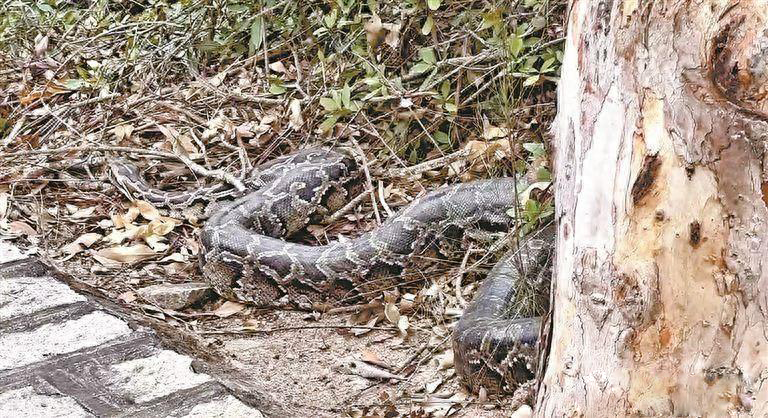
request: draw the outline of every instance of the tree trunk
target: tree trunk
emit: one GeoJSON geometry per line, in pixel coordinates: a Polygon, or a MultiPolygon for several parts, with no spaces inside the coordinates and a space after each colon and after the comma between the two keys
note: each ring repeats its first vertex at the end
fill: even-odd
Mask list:
{"type": "Polygon", "coordinates": [[[568,37],[559,93],[559,110],[556,125],[556,191],[558,235],[556,270],[553,286],[553,328],[547,363],[536,404],[538,416],[682,416],[768,416],[768,370],[768,285],[767,240],[768,164],[765,160],[768,135],[768,7],[765,2],[716,0],[691,1],[573,0],[570,5],[568,37]]]}

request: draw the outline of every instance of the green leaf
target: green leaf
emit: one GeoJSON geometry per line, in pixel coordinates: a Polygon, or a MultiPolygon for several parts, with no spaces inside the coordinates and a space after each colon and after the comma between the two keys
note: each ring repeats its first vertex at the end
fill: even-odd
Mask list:
{"type": "Polygon", "coordinates": [[[528,199],[525,204],[524,212],[527,222],[531,222],[537,219],[540,213],[540,203],[533,199],[528,199]]]}
{"type": "Polygon", "coordinates": [[[434,140],[440,144],[446,145],[450,143],[450,137],[445,133],[441,131],[438,131],[433,134],[434,140]]]}
{"type": "Polygon", "coordinates": [[[432,31],[434,24],[434,20],[432,16],[428,16],[424,24],[421,29],[421,33],[426,36],[427,35],[429,35],[432,31]]]}
{"type": "Polygon", "coordinates": [[[540,72],[542,72],[542,73],[551,71],[555,68],[552,67],[555,61],[555,57],[553,57],[544,61],[544,62],[541,67],[540,72]]]}
{"type": "Polygon", "coordinates": [[[87,87],[91,85],[92,84],[82,79],[68,79],[64,84],[68,90],[78,90],[87,87]]]}
{"type": "Polygon", "coordinates": [[[540,167],[538,171],[537,172],[537,181],[541,181],[550,182],[552,181],[552,176],[550,171],[544,167],[540,167]]]}
{"type": "Polygon", "coordinates": [[[483,21],[481,26],[481,30],[496,26],[501,24],[502,20],[501,19],[501,10],[497,9],[491,12],[483,14],[483,21]]]}
{"type": "Polygon", "coordinates": [[[271,84],[269,90],[270,93],[275,95],[282,94],[286,92],[286,88],[284,86],[277,84],[271,84]]]}
{"type": "Polygon", "coordinates": [[[545,149],[543,144],[541,143],[536,143],[530,142],[532,143],[525,143],[523,144],[523,148],[530,153],[535,158],[542,157],[545,153],[545,149]]]}
{"type": "Polygon", "coordinates": [[[419,157],[418,153],[416,149],[412,149],[410,153],[408,158],[410,163],[415,163],[419,161],[419,157]]]}
{"type": "Polygon", "coordinates": [[[456,113],[457,111],[457,107],[455,103],[451,102],[446,102],[444,105],[445,110],[451,113],[456,113]]]}
{"type": "Polygon", "coordinates": [[[441,95],[443,99],[448,99],[448,98],[450,94],[450,81],[446,80],[442,84],[440,89],[441,95]]]}
{"type": "Polygon", "coordinates": [[[336,22],[338,15],[338,9],[334,8],[329,14],[324,16],[323,18],[324,24],[325,24],[327,28],[333,28],[336,22]]]}
{"type": "Polygon", "coordinates": [[[341,92],[341,99],[343,107],[344,108],[349,109],[350,107],[350,99],[351,93],[350,88],[348,84],[345,84],[341,92]]]}
{"type": "Polygon", "coordinates": [[[547,21],[546,17],[542,16],[536,16],[531,20],[531,24],[535,29],[539,30],[547,26],[547,21]]]}
{"type": "Polygon", "coordinates": [[[427,3],[430,10],[438,10],[441,5],[441,0],[427,0],[427,3]]]}
{"type": "Polygon", "coordinates": [[[262,30],[263,20],[261,16],[253,20],[250,30],[249,51],[249,55],[253,55],[261,47],[263,40],[263,34],[262,30]]]}
{"type": "Polygon", "coordinates": [[[359,111],[362,107],[362,102],[360,101],[352,101],[347,108],[351,111],[354,112],[355,112],[359,111]]]}
{"type": "Polygon", "coordinates": [[[435,53],[433,48],[429,47],[427,48],[421,48],[419,51],[419,56],[421,60],[429,64],[435,64],[436,62],[436,58],[435,53]]]}
{"type": "Polygon", "coordinates": [[[510,53],[515,57],[517,57],[522,49],[524,45],[523,39],[517,36],[518,35],[514,35],[510,37],[509,43],[510,53]]]}
{"type": "Polygon", "coordinates": [[[326,97],[324,97],[319,100],[324,109],[329,112],[333,112],[339,109],[339,107],[337,103],[334,99],[326,97]]]}
{"type": "Polygon", "coordinates": [[[324,120],[319,126],[322,132],[327,132],[334,127],[338,119],[336,116],[330,116],[324,120]]]}
{"type": "Polygon", "coordinates": [[[433,67],[433,65],[428,63],[423,62],[419,62],[412,67],[410,71],[410,75],[415,75],[423,73],[429,70],[433,67]]]}
{"type": "Polygon", "coordinates": [[[539,79],[539,75],[534,75],[527,78],[526,79],[523,83],[523,86],[531,86],[537,83],[539,79]]]}

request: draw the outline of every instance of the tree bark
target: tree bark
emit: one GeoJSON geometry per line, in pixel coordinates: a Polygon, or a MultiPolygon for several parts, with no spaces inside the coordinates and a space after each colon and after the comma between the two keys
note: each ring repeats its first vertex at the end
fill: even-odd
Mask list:
{"type": "Polygon", "coordinates": [[[767,237],[768,165],[765,159],[768,136],[768,5],[755,1],[700,1],[574,0],[570,3],[567,44],[560,84],[555,146],[558,237],[556,269],[553,285],[553,326],[551,343],[537,401],[537,416],[768,416],[768,320],[768,242],[767,237]]]}

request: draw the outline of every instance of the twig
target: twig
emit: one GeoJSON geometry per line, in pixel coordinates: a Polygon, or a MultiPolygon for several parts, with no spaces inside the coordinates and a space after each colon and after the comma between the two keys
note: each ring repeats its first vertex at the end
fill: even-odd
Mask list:
{"type": "Polygon", "coordinates": [[[497,80],[507,75],[509,70],[505,68],[498,73],[487,82],[479,88],[470,96],[466,100],[462,101],[462,104],[467,102],[471,102],[480,94],[493,84],[497,80]]]}
{"type": "Polygon", "coordinates": [[[22,151],[10,153],[0,153],[0,158],[13,158],[26,156],[39,155],[64,154],[71,152],[91,152],[100,151],[149,155],[166,158],[170,158],[179,160],[186,164],[190,170],[202,176],[215,178],[215,179],[226,182],[234,187],[239,191],[245,191],[246,189],[242,182],[232,175],[221,170],[209,170],[193,161],[187,157],[175,154],[159,151],[139,149],[127,147],[107,146],[82,146],[80,147],[67,147],[55,149],[22,151]]]}
{"type": "Polygon", "coordinates": [[[5,147],[11,144],[19,133],[23,125],[26,121],[26,115],[22,115],[20,119],[16,123],[7,137],[3,141],[2,146],[5,147]]]}
{"type": "Polygon", "coordinates": [[[343,207],[335,212],[330,216],[328,216],[321,220],[320,223],[325,225],[330,224],[337,221],[344,215],[349,212],[354,208],[374,190],[367,190],[362,193],[358,195],[343,207]]]}
{"type": "Polygon", "coordinates": [[[418,350],[410,357],[404,362],[402,366],[395,370],[394,373],[398,375],[404,372],[407,367],[414,361],[431,345],[427,342],[418,350]]]}
{"type": "Polygon", "coordinates": [[[388,175],[395,177],[402,177],[415,175],[444,166],[459,159],[467,157],[470,153],[468,149],[464,148],[463,149],[436,159],[430,160],[413,166],[401,168],[393,168],[388,171],[388,175]]]}
{"type": "Polygon", "coordinates": [[[303,75],[300,60],[297,52],[292,47],[291,51],[293,55],[295,68],[296,68],[296,81],[295,85],[300,94],[305,98],[309,97],[308,96],[301,86],[303,82],[303,75]]]}
{"type": "Polygon", "coordinates": [[[205,126],[207,122],[206,120],[196,115],[190,111],[179,107],[174,104],[169,102],[161,101],[159,104],[169,109],[183,114],[191,120],[201,126],[205,126]]]}
{"type": "Polygon", "coordinates": [[[367,192],[370,197],[374,213],[377,222],[377,226],[381,224],[381,218],[376,201],[375,194],[375,189],[373,185],[372,178],[368,166],[368,162],[364,152],[357,141],[353,138],[351,138],[352,141],[360,155],[362,160],[363,169],[366,179],[367,192]]]}
{"type": "Polygon", "coordinates": [[[201,332],[202,335],[215,335],[238,334],[258,334],[297,330],[314,329],[355,329],[378,330],[383,330],[390,331],[399,330],[395,327],[377,327],[350,325],[311,325],[307,326],[301,326],[281,327],[260,329],[247,327],[226,330],[204,331],[201,332]]]}
{"type": "Polygon", "coordinates": [[[388,205],[385,200],[384,195],[384,191],[383,182],[379,179],[378,186],[378,190],[379,200],[388,216],[389,217],[393,216],[393,212],[388,205]]]}
{"type": "MultiPolygon", "coordinates": [[[[122,95],[119,93],[112,93],[104,96],[100,96],[87,99],[74,103],[70,104],[66,104],[65,107],[72,108],[76,108],[114,99],[122,95]]],[[[60,109],[55,109],[58,110],[60,109]]]]}
{"type": "Polygon", "coordinates": [[[469,257],[475,250],[471,245],[470,246],[465,253],[463,258],[458,272],[454,280],[455,293],[460,306],[463,308],[467,306],[467,301],[463,298],[462,291],[462,281],[463,277],[467,270],[467,265],[469,257]]]}

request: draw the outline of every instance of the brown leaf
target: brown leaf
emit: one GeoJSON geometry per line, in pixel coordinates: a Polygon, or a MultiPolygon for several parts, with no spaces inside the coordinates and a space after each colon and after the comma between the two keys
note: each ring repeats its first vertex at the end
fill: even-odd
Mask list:
{"type": "Polygon", "coordinates": [[[3,192],[1,193],[0,194],[0,219],[2,219],[6,217],[8,213],[9,203],[9,197],[8,193],[3,192]]]}
{"type": "Polygon", "coordinates": [[[301,101],[298,99],[293,99],[290,103],[289,107],[291,112],[289,118],[289,126],[297,130],[301,127],[304,123],[303,117],[301,113],[301,101]]]}
{"type": "Polygon", "coordinates": [[[361,360],[378,366],[390,369],[392,368],[384,362],[378,354],[372,351],[367,349],[363,349],[361,353],[361,360]]]}
{"type": "Polygon", "coordinates": [[[373,316],[366,324],[366,328],[353,328],[351,331],[352,334],[356,336],[361,336],[365,334],[370,332],[371,330],[370,328],[375,326],[379,319],[379,317],[377,316],[373,316]]]}
{"type": "Polygon", "coordinates": [[[86,233],[77,238],[76,240],[68,244],[61,247],[59,252],[71,256],[83,251],[85,248],[89,248],[97,241],[102,238],[102,235],[97,233],[86,233]]]}
{"type": "Polygon", "coordinates": [[[125,140],[129,140],[134,129],[133,125],[127,124],[119,125],[112,129],[112,133],[115,137],[118,142],[121,142],[125,140]]]}
{"type": "Polygon", "coordinates": [[[231,316],[240,312],[245,309],[246,305],[239,303],[231,301],[226,301],[217,309],[213,313],[217,316],[221,318],[225,318],[231,316]]]}
{"type": "Polygon", "coordinates": [[[384,310],[384,314],[387,320],[393,325],[397,325],[400,318],[400,314],[398,309],[396,305],[392,303],[386,303],[384,310]]]}
{"type": "Polygon", "coordinates": [[[374,15],[369,21],[364,24],[364,28],[366,31],[366,38],[369,45],[374,48],[380,44],[383,38],[386,34],[383,30],[382,21],[378,15],[374,15]]]}
{"type": "Polygon", "coordinates": [[[135,292],[131,291],[126,291],[118,296],[118,299],[126,303],[130,303],[136,300],[137,300],[137,296],[135,292]]]}
{"type": "Polygon", "coordinates": [[[149,202],[140,200],[134,202],[134,205],[141,215],[146,219],[151,221],[157,219],[161,217],[160,211],[156,208],[149,202]]]}
{"type": "Polygon", "coordinates": [[[93,253],[95,259],[105,265],[112,263],[103,263],[101,259],[105,259],[119,263],[129,263],[141,261],[156,257],[158,254],[146,245],[142,244],[136,244],[138,245],[113,247],[100,250],[93,253]]]}
{"type": "Polygon", "coordinates": [[[21,235],[29,237],[34,237],[38,235],[37,231],[25,222],[21,221],[13,221],[9,223],[9,231],[14,235],[21,236],[21,235]]]}
{"type": "Polygon", "coordinates": [[[281,61],[277,61],[269,64],[269,68],[273,71],[279,73],[285,73],[286,69],[284,65],[281,61]]]}

